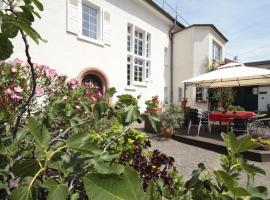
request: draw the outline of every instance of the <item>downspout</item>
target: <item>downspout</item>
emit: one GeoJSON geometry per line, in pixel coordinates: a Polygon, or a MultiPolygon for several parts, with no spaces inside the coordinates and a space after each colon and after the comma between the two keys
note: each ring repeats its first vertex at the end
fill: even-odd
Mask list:
{"type": "Polygon", "coordinates": [[[174,87],[173,82],[173,68],[174,70],[173,63],[173,57],[174,59],[173,52],[174,54],[173,48],[174,50],[173,45],[173,31],[176,26],[176,19],[175,19],[173,27],[171,27],[170,31],[169,29],[169,34],[171,46],[170,53],[171,54],[170,57],[170,67],[171,65],[170,70],[170,102],[172,105],[173,101],[173,96],[174,98],[173,92],[174,90],[173,85],[174,87]]]}

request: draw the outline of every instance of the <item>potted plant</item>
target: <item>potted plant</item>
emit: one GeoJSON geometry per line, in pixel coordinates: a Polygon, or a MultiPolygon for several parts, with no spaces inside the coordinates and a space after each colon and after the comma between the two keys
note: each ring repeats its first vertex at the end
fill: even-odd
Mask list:
{"type": "Polygon", "coordinates": [[[146,110],[144,114],[143,113],[144,121],[144,127],[145,131],[153,133],[157,133],[157,132],[159,129],[158,125],[159,123],[159,117],[161,112],[160,103],[158,97],[159,96],[154,96],[149,100],[145,101],[146,106],[146,110]]]}
{"type": "Polygon", "coordinates": [[[160,116],[161,124],[161,135],[165,137],[171,137],[173,134],[175,129],[177,129],[181,127],[184,121],[184,113],[180,105],[172,104],[167,107],[166,107],[164,112],[162,112],[160,116]]]}

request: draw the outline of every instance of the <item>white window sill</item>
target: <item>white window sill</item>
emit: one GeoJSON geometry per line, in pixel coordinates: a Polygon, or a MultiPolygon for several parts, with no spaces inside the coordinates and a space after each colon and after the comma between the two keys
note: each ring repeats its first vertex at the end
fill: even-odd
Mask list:
{"type": "Polygon", "coordinates": [[[139,87],[145,87],[146,88],[147,87],[147,83],[145,82],[134,82],[133,85],[139,87]]]}
{"type": "Polygon", "coordinates": [[[136,88],[133,86],[126,86],[125,89],[127,91],[136,91],[136,88]]]}
{"type": "Polygon", "coordinates": [[[85,36],[81,34],[79,34],[78,37],[79,40],[81,40],[94,44],[99,46],[104,47],[104,42],[100,40],[93,39],[89,37],[85,36]]]}

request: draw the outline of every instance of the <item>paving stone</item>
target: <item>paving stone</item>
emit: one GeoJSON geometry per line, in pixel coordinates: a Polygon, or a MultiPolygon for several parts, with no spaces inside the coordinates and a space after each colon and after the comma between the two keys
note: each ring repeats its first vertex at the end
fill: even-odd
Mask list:
{"type": "MultiPolygon", "coordinates": [[[[220,154],[200,148],[178,142],[174,140],[155,136],[150,134],[150,138],[152,146],[151,148],[160,150],[162,152],[175,158],[175,166],[183,176],[184,179],[186,180],[190,178],[193,170],[197,169],[197,165],[202,162],[209,168],[213,170],[221,169],[219,162],[219,158],[220,154]]],[[[251,162],[249,163],[253,163],[258,166],[262,168],[266,171],[267,175],[263,176],[259,175],[255,177],[255,183],[258,185],[263,185],[267,186],[270,194],[270,163],[268,162],[263,163],[257,162],[251,162]]],[[[240,177],[245,183],[246,177],[240,177]]]]}

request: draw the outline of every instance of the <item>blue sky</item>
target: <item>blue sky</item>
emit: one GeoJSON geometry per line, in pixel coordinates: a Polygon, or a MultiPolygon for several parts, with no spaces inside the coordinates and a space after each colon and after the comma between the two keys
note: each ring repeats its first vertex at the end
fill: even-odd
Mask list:
{"type": "MultiPolygon", "coordinates": [[[[233,58],[233,56],[238,56],[240,62],[249,62],[266,60],[270,60],[270,0],[165,0],[175,8],[177,5],[179,14],[184,17],[189,24],[196,24],[201,23],[214,24],[229,40],[226,46],[225,55],[228,58],[233,58]]],[[[157,2],[162,2],[162,0],[154,0],[157,2]]],[[[185,22],[180,20],[186,26],[185,22]]]]}

